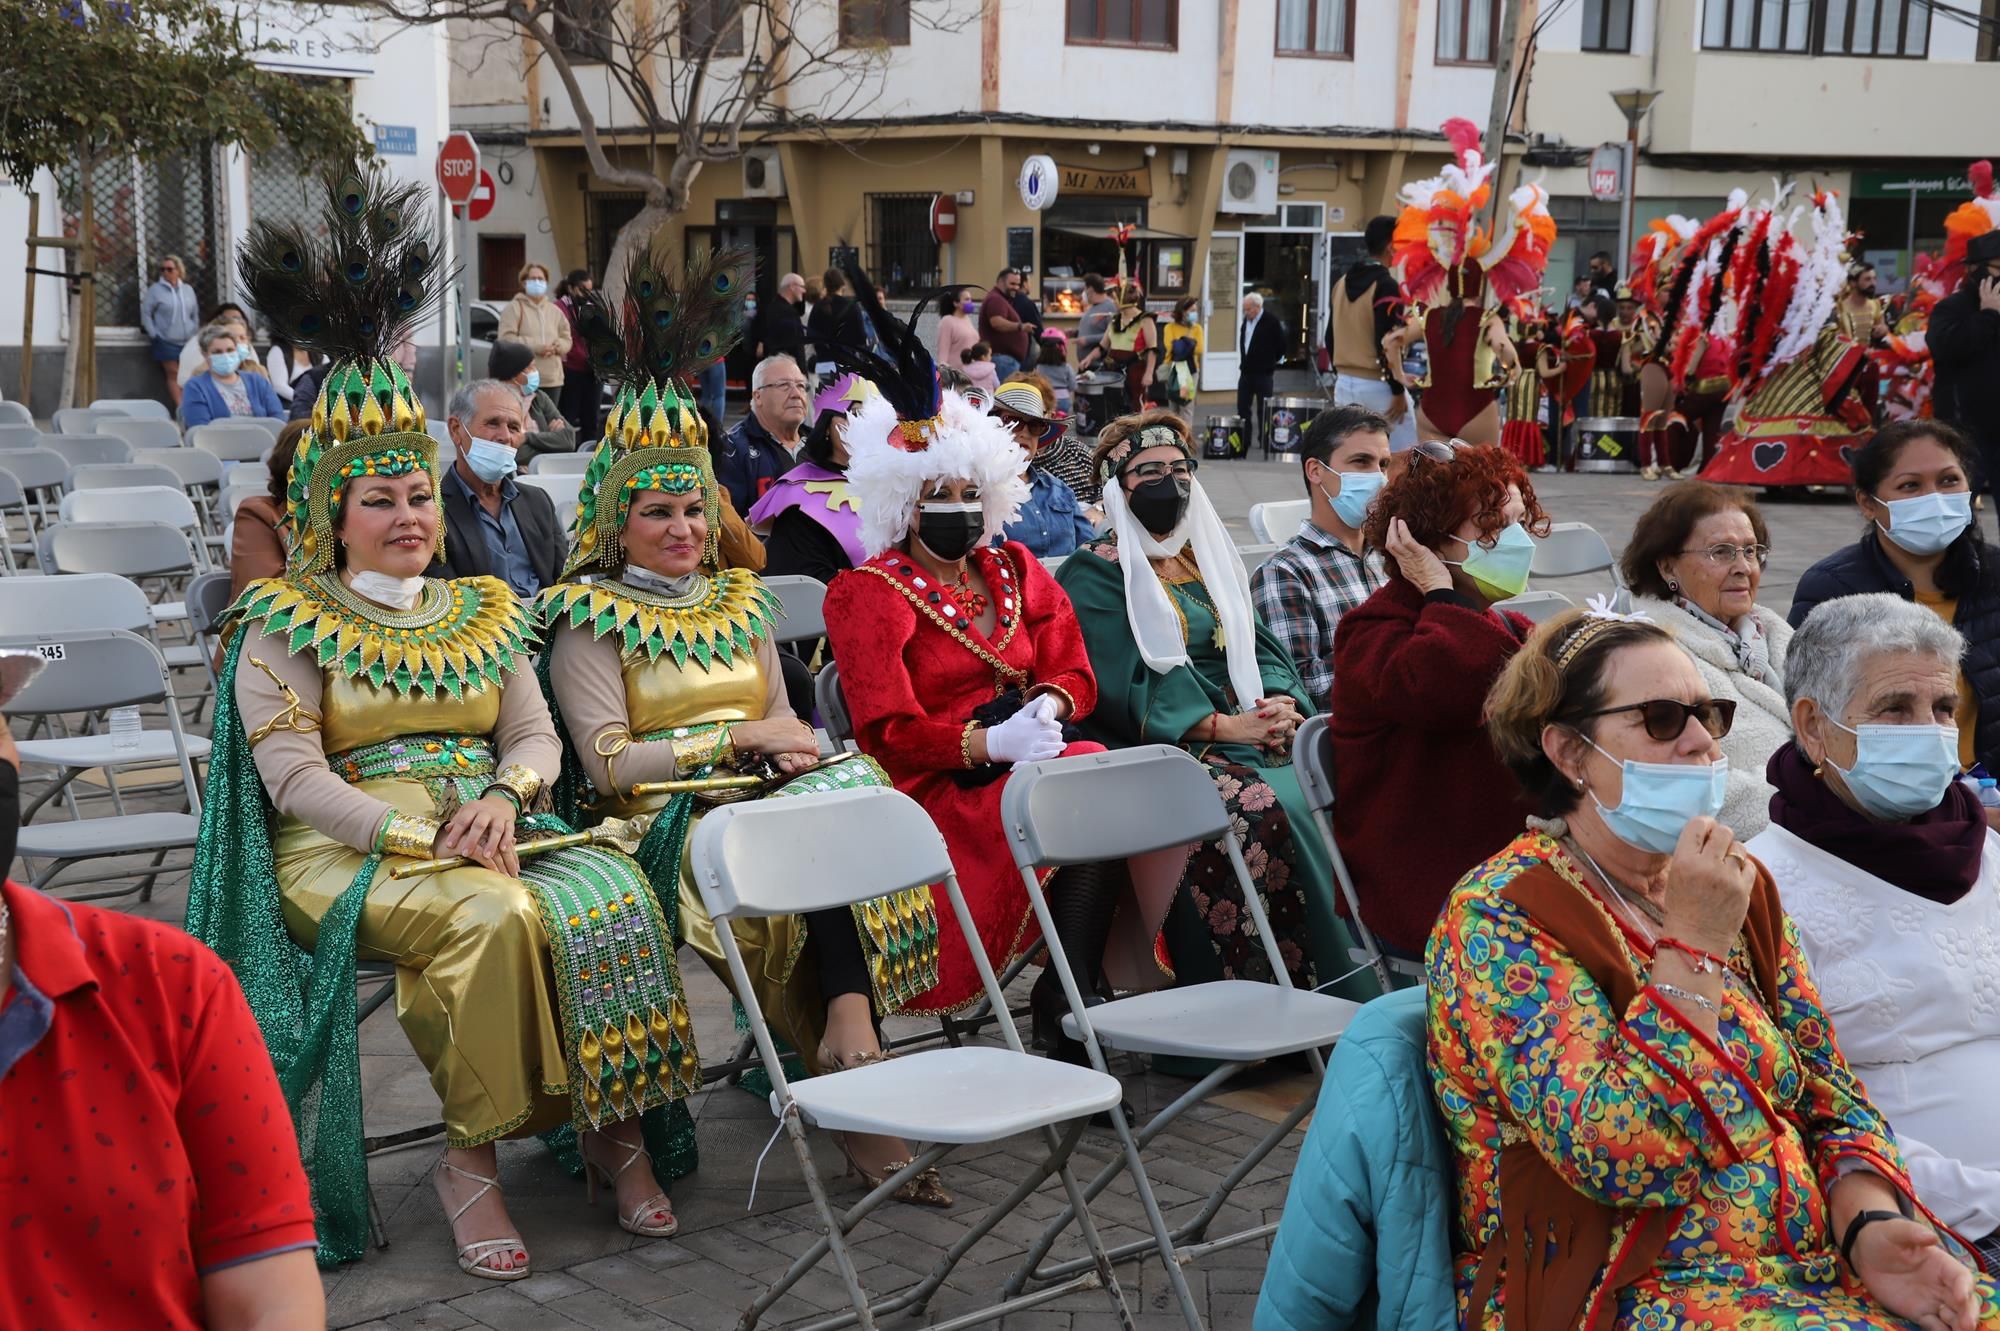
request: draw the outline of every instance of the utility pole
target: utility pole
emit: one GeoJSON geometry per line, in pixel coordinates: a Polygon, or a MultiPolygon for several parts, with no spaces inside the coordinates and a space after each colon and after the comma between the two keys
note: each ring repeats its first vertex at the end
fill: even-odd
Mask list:
{"type": "Polygon", "coordinates": [[[1497,223],[1503,199],[1508,192],[1505,174],[1506,134],[1510,117],[1516,53],[1523,9],[1528,0],[1502,0],[1493,89],[1485,145],[1488,160],[1495,164],[1484,226],[1490,236],[1497,223]]]}

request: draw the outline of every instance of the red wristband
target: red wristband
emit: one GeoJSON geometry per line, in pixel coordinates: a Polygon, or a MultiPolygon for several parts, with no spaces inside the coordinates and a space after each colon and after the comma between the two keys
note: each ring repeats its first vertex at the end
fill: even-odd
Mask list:
{"type": "Polygon", "coordinates": [[[1706,974],[1718,972],[1726,966],[1725,960],[1703,950],[1670,937],[1658,940],[1655,949],[1656,957],[1660,950],[1670,949],[1681,953],[1690,959],[1698,973],[1706,974]]]}

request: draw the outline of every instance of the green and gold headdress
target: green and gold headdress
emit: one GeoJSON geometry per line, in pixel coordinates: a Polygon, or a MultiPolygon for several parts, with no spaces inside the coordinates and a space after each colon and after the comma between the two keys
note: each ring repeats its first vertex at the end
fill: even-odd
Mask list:
{"type": "Polygon", "coordinates": [[[703,368],[724,356],[739,338],[753,262],[748,250],[718,250],[679,267],[665,245],[664,229],[634,257],[627,278],[623,319],[616,317],[601,294],[592,293],[577,311],[574,325],[597,377],[620,384],[601,440],[582,481],[564,579],[589,571],[615,572],[624,562],[621,534],[633,496],[647,489],[682,495],[700,487],[709,528],[703,566],[712,569],[719,563],[720,493],[714,476],[707,433],[690,380],[703,368]]]}
{"type": "MultiPolygon", "coordinates": [[[[257,222],[238,253],[239,271],[251,301],[280,337],[296,347],[324,354],[331,363],[289,473],[286,500],[289,546],[287,574],[294,579],[330,570],[336,562],[332,524],[348,482],[365,475],[399,476],[421,468],[436,478],[436,442],[427,434],[424,408],[407,375],[389,356],[406,331],[434,307],[449,279],[436,268],[427,220],[431,212],[423,185],[393,183],[384,173],[351,170],[325,182],[324,237],[296,223],[257,222]]],[[[444,528],[439,523],[438,556],[443,557],[444,528]]]]}

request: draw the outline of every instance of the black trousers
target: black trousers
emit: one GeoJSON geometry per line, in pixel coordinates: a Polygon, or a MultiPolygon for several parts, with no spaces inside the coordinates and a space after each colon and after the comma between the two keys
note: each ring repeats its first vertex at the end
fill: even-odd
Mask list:
{"type": "Polygon", "coordinates": [[[1261,374],[1245,373],[1239,374],[1236,408],[1237,415],[1251,422],[1252,436],[1261,447],[1268,447],[1267,426],[1267,404],[1274,391],[1274,374],[1267,372],[1261,374]]]}
{"type": "Polygon", "coordinates": [[[1985,492],[1993,497],[1996,523],[2000,523],[2000,428],[1982,430],[1968,423],[1958,426],[1973,440],[1978,454],[1982,475],[1974,493],[1985,492]]]}
{"type": "Polygon", "coordinates": [[[579,449],[593,448],[598,441],[598,411],[600,395],[600,383],[595,373],[587,367],[581,370],[566,371],[564,382],[558,391],[557,405],[564,419],[576,428],[579,449]]]}

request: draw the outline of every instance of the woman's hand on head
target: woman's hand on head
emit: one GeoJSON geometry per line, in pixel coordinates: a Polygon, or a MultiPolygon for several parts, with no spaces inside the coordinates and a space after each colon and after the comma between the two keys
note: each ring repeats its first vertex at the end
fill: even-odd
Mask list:
{"type": "Polygon", "coordinates": [[[1880,1220],[1864,1227],[1855,1240],[1851,1254],[1853,1268],[1871,1297],[1885,1309],[1927,1331],[1972,1331],[1980,1325],[1978,1292],[1973,1272],[1949,1253],[1929,1226],[1909,1219],[1880,1220]]]}
{"type": "Polygon", "coordinates": [[[1386,539],[1387,552],[1394,558],[1403,577],[1425,595],[1450,589],[1452,585],[1450,570],[1434,552],[1416,541],[1403,518],[1391,518],[1386,539]]]}
{"type": "Polygon", "coordinates": [[[437,858],[463,856],[507,877],[520,877],[520,863],[515,850],[515,821],[518,813],[512,802],[503,795],[489,794],[461,806],[440,831],[433,851],[437,858]]]}
{"type": "Polygon", "coordinates": [[[1694,817],[1683,831],[1672,855],[1666,889],[1664,934],[1718,956],[1726,956],[1743,925],[1755,879],[1754,861],[1728,828],[1710,817],[1694,817]]]}

